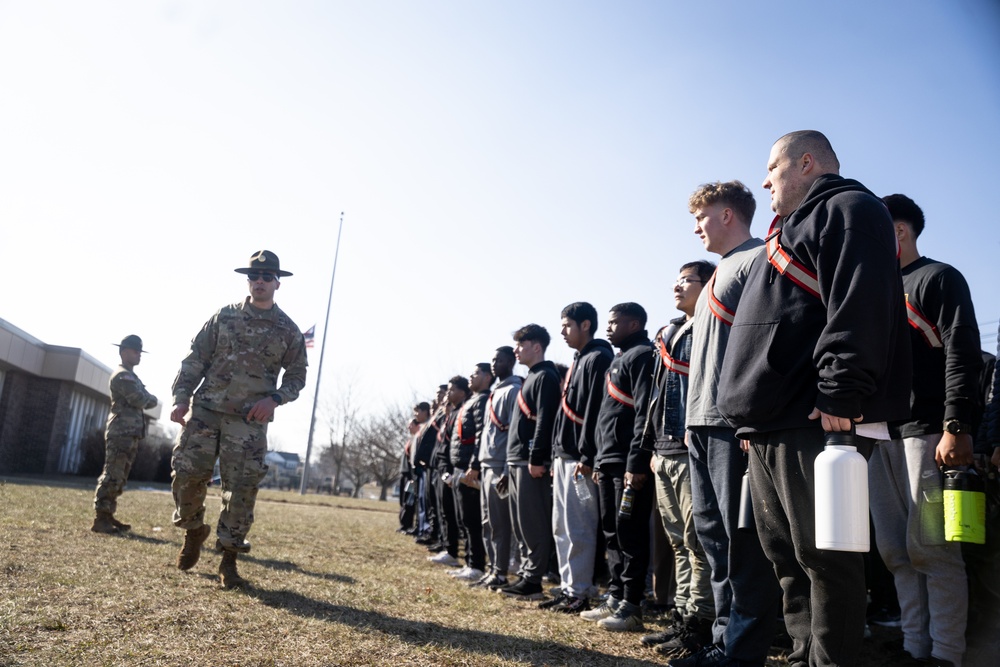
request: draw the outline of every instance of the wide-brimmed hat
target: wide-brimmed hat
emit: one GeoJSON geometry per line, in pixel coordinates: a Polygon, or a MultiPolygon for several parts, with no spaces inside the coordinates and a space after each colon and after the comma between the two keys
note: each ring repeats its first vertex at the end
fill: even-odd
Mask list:
{"type": "Polygon", "coordinates": [[[133,334],[134,335],[129,335],[122,339],[121,344],[112,344],[121,349],[132,349],[141,352],[145,352],[142,348],[142,341],[140,337],[133,334]]]}
{"type": "Polygon", "coordinates": [[[271,273],[280,277],[284,277],[294,275],[290,272],[280,270],[280,265],[279,258],[273,252],[266,250],[261,250],[251,256],[249,262],[249,266],[245,268],[239,268],[233,269],[236,273],[247,274],[251,272],[258,272],[271,273]]]}

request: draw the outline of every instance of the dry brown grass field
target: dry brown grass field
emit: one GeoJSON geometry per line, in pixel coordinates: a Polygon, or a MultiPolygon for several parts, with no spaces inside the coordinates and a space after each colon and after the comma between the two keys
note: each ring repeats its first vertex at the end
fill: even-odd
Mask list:
{"type": "MultiPolygon", "coordinates": [[[[316,665],[663,665],[666,661],[638,644],[638,634],[610,634],[579,619],[536,610],[535,605],[468,588],[425,560],[428,552],[396,532],[395,504],[264,490],[260,495],[251,539],[254,551],[240,560],[240,573],[253,583],[247,591],[222,590],[216,577],[220,558],[207,541],[199,564],[189,572],[178,571],[174,565],[184,534],[169,523],[173,504],[167,490],[133,486],[120,500],[118,517],[134,526],[124,537],[90,533],[92,481],[73,477],[52,480],[0,477],[0,666],[129,665],[311,666],[316,665]]],[[[208,516],[213,523],[218,514],[218,489],[210,490],[208,516]]],[[[871,655],[869,665],[888,664],[871,655]]],[[[784,664],[777,654],[768,664],[784,664]]]]}

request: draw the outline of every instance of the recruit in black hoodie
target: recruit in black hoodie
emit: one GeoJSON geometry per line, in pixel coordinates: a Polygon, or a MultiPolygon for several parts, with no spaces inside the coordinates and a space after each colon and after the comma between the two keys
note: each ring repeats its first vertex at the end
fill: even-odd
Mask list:
{"type": "Polygon", "coordinates": [[[863,417],[868,424],[907,418],[911,371],[909,339],[893,224],[884,203],[858,182],[827,173],[816,180],[797,209],[781,221],[780,244],[788,254],[816,274],[820,293],[819,299],[779,272],[766,260],[753,264],[734,320],[720,376],[718,406],[723,417],[742,434],[818,426],[818,421],[807,419],[814,407],[833,416],[849,418],[863,417]]]}
{"type": "Polygon", "coordinates": [[[551,361],[544,360],[531,367],[522,385],[517,402],[517,407],[513,412],[508,433],[507,463],[529,463],[533,465],[545,465],[551,462],[553,428],[560,401],[560,378],[555,366],[551,361]]]}
{"type": "Polygon", "coordinates": [[[626,472],[648,474],[651,451],[641,449],[641,442],[652,385],[652,372],[654,361],[654,349],[646,331],[642,330],[631,335],[622,342],[618,355],[613,359],[607,375],[597,429],[598,451],[596,459],[597,467],[610,463],[626,463],[626,472]]]}
{"type": "Polygon", "coordinates": [[[560,411],[556,419],[553,452],[554,457],[578,461],[588,467],[593,468],[597,450],[596,428],[604,391],[605,376],[615,355],[611,346],[606,340],[593,339],[580,351],[576,353],[560,406],[560,411]]]}

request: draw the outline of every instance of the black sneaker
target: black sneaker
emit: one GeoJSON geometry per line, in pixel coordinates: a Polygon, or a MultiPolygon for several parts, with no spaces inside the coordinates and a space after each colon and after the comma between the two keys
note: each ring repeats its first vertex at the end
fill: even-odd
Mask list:
{"type": "Polygon", "coordinates": [[[694,654],[683,658],[671,659],[668,663],[668,667],[722,667],[732,662],[724,653],[718,645],[711,645],[694,654]]]}
{"type": "Polygon", "coordinates": [[[688,617],[682,626],[675,626],[678,631],[673,638],[656,645],[654,650],[658,653],[673,658],[682,658],[697,653],[707,646],[712,645],[712,630],[713,620],[688,617]]]}
{"type": "Polygon", "coordinates": [[[572,614],[577,614],[590,609],[590,603],[589,599],[566,596],[560,604],[553,607],[549,610],[557,613],[572,614]]]}
{"type": "Polygon", "coordinates": [[[528,601],[537,600],[543,597],[542,587],[540,583],[532,583],[524,579],[520,579],[516,584],[510,585],[500,589],[499,592],[506,596],[528,601]]]}
{"type": "Polygon", "coordinates": [[[429,535],[423,535],[418,537],[414,540],[416,544],[423,545],[428,545],[440,542],[429,535]]]}
{"type": "Polygon", "coordinates": [[[655,646],[671,640],[679,633],[683,627],[683,618],[679,612],[675,609],[671,613],[670,621],[665,629],[661,631],[641,637],[640,642],[646,646],[655,646]]]}
{"type": "Polygon", "coordinates": [[[553,608],[562,603],[567,597],[564,593],[560,592],[557,596],[546,601],[539,603],[538,607],[539,609],[548,610],[553,608]]]}
{"type": "Polygon", "coordinates": [[[493,574],[491,578],[484,583],[483,587],[484,587],[492,591],[497,591],[509,585],[508,578],[504,575],[499,575],[493,574]]]}

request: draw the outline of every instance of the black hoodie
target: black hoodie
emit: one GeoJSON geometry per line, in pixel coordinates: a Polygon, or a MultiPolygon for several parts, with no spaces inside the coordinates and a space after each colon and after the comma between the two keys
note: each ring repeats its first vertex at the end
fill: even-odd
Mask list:
{"type": "Polygon", "coordinates": [[[827,173],[816,180],[797,209],[781,221],[780,245],[788,254],[817,275],[819,299],[776,270],[765,257],[752,266],[730,334],[720,376],[718,406],[721,413],[742,435],[794,428],[817,427],[819,422],[807,419],[814,406],[833,416],[848,418],[863,416],[866,424],[907,418],[911,378],[910,343],[893,225],[884,203],[858,182],[827,173]]]}
{"type": "Polygon", "coordinates": [[[626,471],[633,473],[649,473],[650,451],[641,449],[641,441],[652,384],[652,372],[654,361],[653,345],[644,329],[635,333],[624,340],[608,371],[597,428],[598,448],[596,459],[597,467],[610,463],[626,463],[626,471]]]}
{"type": "Polygon", "coordinates": [[[614,355],[611,345],[606,340],[592,339],[575,357],[563,395],[559,413],[556,419],[553,456],[578,461],[588,467],[593,467],[597,449],[595,432],[603,396],[605,377],[614,355]]]}
{"type": "Polygon", "coordinates": [[[560,393],[560,378],[555,366],[551,361],[544,360],[531,367],[522,385],[517,402],[517,408],[513,412],[508,433],[508,445],[507,462],[517,464],[545,465],[551,462],[553,428],[559,407],[560,393]]]}

